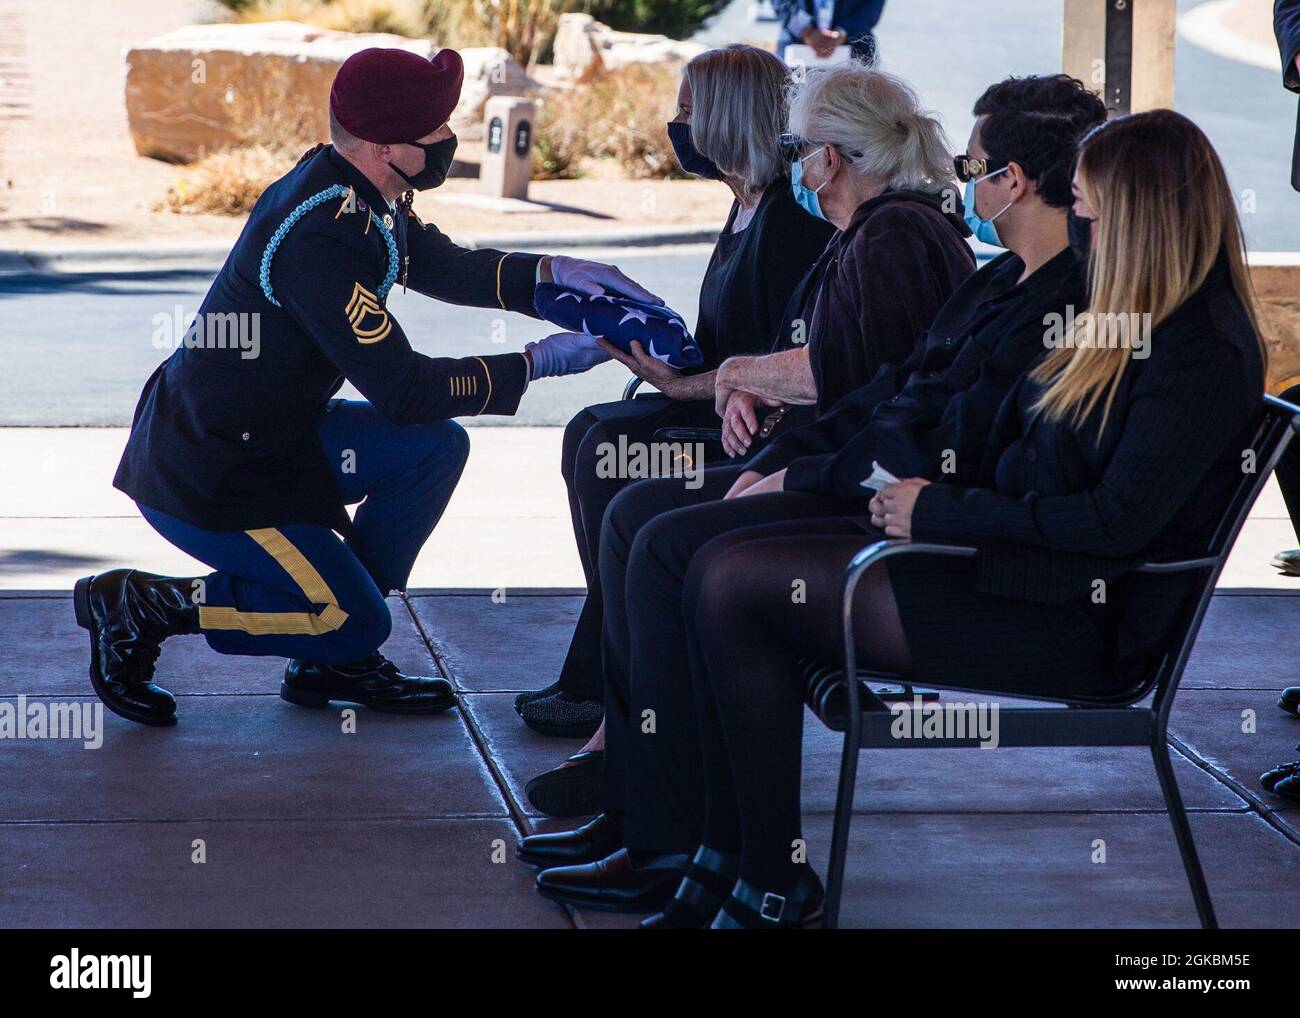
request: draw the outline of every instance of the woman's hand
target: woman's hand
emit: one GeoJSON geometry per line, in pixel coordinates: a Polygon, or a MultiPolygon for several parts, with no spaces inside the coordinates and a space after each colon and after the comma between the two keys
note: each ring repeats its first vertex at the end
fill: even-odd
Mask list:
{"type": "Polygon", "coordinates": [[[760,398],[750,393],[736,391],[731,394],[722,417],[722,444],[728,456],[734,457],[747,451],[761,426],[756,410],[761,404],[760,398]]]}
{"type": "Polygon", "coordinates": [[[870,500],[869,507],[872,525],[884,529],[886,536],[910,540],[913,510],[921,489],[932,482],[916,477],[902,479],[896,483],[888,485],[870,500]]]}
{"type": "Polygon", "coordinates": [[[640,378],[654,386],[664,395],[675,399],[680,398],[679,393],[682,381],[681,373],[667,364],[649,355],[638,341],[634,340],[630,346],[631,353],[626,353],[604,338],[597,339],[597,344],[613,358],[621,363],[640,378]]]}
{"type": "Polygon", "coordinates": [[[765,477],[754,471],[745,471],[736,481],[725,497],[730,498],[780,492],[784,490],[783,486],[786,470],[784,469],[765,477]]]}

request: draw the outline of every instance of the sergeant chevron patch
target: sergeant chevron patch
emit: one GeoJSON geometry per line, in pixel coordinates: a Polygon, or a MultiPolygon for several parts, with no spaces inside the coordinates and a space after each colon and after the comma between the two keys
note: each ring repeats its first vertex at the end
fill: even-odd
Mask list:
{"type": "Polygon", "coordinates": [[[392,327],[386,311],[380,304],[377,297],[357,282],[345,310],[349,323],[359,343],[364,344],[378,343],[388,335],[392,327]],[[367,316],[378,321],[367,327],[367,316]]]}

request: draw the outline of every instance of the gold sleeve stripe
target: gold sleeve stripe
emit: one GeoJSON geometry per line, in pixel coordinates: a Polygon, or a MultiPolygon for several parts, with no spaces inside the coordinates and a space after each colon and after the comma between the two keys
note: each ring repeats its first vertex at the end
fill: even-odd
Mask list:
{"type": "Polygon", "coordinates": [[[496,277],[496,294],[499,305],[501,309],[505,310],[506,306],[503,299],[501,287],[502,279],[502,270],[505,260],[508,255],[503,255],[498,262],[496,277]]]}
{"type": "Polygon", "coordinates": [[[326,605],[319,614],[311,612],[243,612],[231,607],[199,606],[200,628],[215,630],[237,630],[256,635],[321,635],[338,630],[350,616],[339,605],[336,597],[315,568],[277,528],[266,528],[246,531],[291,577],[311,603],[326,605]]]}
{"type": "Polygon", "coordinates": [[[487,395],[484,403],[478,412],[480,414],[484,412],[491,401],[492,393],[492,381],[489,369],[484,360],[480,357],[475,358],[483,367],[487,382],[487,395]]]}

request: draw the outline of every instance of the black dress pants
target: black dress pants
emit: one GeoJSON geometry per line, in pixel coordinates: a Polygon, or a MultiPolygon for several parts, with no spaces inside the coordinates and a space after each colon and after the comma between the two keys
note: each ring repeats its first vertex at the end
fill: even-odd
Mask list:
{"type": "Polygon", "coordinates": [[[716,427],[721,425],[711,401],[681,402],[654,395],[588,407],[575,415],[566,427],[563,439],[561,468],[567,489],[572,523],[587,586],[587,595],[558,680],[561,688],[572,700],[599,701],[603,695],[600,645],[603,610],[597,561],[602,520],[609,502],[630,482],[624,477],[607,477],[599,467],[608,447],[618,448],[621,436],[625,445],[651,442],[655,432],[664,427],[716,427]]]}
{"type": "MultiPolygon", "coordinates": [[[[1287,509],[1298,539],[1300,539],[1300,440],[1293,439],[1276,467],[1276,475],[1287,509]]],[[[1300,384],[1283,392],[1280,398],[1300,407],[1300,384]]]]}
{"type": "Polygon", "coordinates": [[[704,809],[704,783],[698,719],[692,685],[683,597],[686,572],[697,549],[723,534],[782,521],[861,514],[861,504],[807,493],[779,493],[726,500],[722,498],[744,466],[707,468],[701,487],[689,488],[679,479],[642,481],[628,487],[611,501],[602,530],[599,565],[605,608],[603,641],[606,719],[606,770],[605,809],[625,812],[626,846],[637,850],[691,854],[698,844],[704,809]]]}

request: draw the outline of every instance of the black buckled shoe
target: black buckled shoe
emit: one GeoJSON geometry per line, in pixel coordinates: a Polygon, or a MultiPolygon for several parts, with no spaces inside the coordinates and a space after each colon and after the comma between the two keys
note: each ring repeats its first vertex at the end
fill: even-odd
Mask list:
{"type": "Polygon", "coordinates": [[[740,860],[738,855],[725,853],[700,845],[673,897],[660,912],[647,917],[638,924],[641,929],[707,929],[736,883],[740,860]]]}
{"type": "Polygon", "coordinates": [[[824,925],[824,891],[820,881],[811,867],[804,866],[796,879],[793,889],[783,894],[769,891],[761,891],[742,879],[738,881],[712,922],[711,929],[734,929],[819,928],[824,925]]]}
{"type": "Polygon", "coordinates": [[[74,608],[77,624],[90,633],[91,655],[89,674],[94,690],[107,707],[120,716],[145,725],[162,726],[176,724],[174,695],[151,681],[162,643],[168,636],[199,633],[199,612],[191,598],[194,580],[189,578],[167,578],[137,570],[117,569],[78,580],[74,589],[74,608]]]}
{"type": "Polygon", "coordinates": [[[529,728],[541,734],[556,737],[575,737],[588,738],[595,733],[604,717],[604,706],[602,702],[571,699],[565,692],[558,692],[522,703],[518,708],[519,714],[529,728]]]}
{"type": "Polygon", "coordinates": [[[1294,716],[1300,716],[1300,686],[1287,687],[1282,691],[1277,706],[1282,710],[1294,716]]]}
{"type": "Polygon", "coordinates": [[[546,898],[575,906],[604,911],[646,913],[661,909],[671,897],[686,871],[689,860],[686,855],[637,855],[635,861],[628,849],[623,848],[605,858],[583,865],[545,869],[537,875],[537,890],[546,898]]]}
{"type": "Polygon", "coordinates": [[[556,818],[588,816],[600,812],[604,789],[604,751],[598,750],[580,752],[570,757],[564,764],[531,779],[525,786],[526,799],[543,815],[556,818]]]}
{"type": "Polygon", "coordinates": [[[286,668],[280,694],[283,699],[296,705],[315,708],[326,707],[332,700],[362,705],[381,712],[412,715],[441,712],[456,705],[454,689],[446,679],[402,675],[395,664],[377,652],[364,659],[347,664],[329,665],[292,659],[286,668]]]}
{"type": "Polygon", "coordinates": [[[605,858],[623,846],[623,825],[621,813],[602,813],[590,822],[571,831],[530,835],[521,840],[517,850],[517,857],[523,862],[544,868],[581,865],[605,858]]]}

